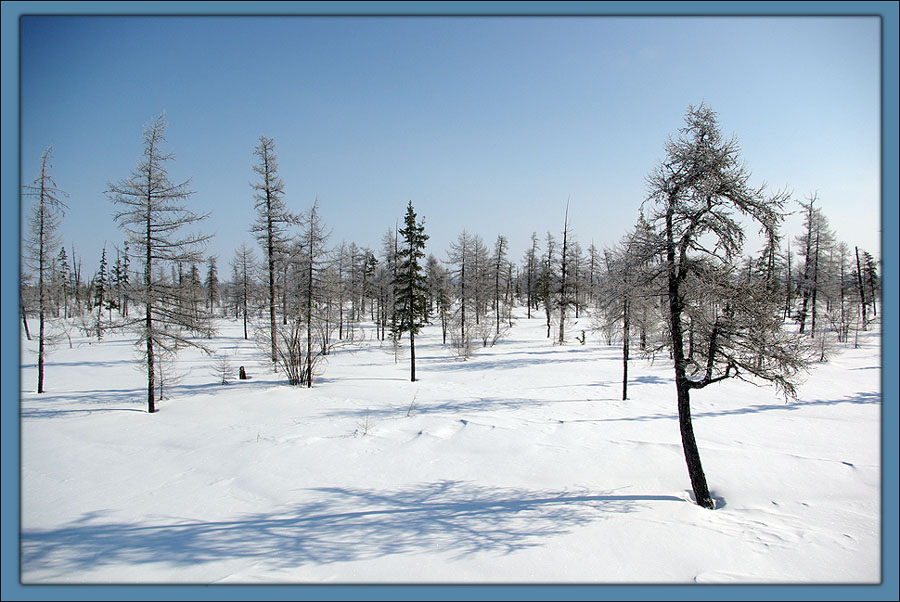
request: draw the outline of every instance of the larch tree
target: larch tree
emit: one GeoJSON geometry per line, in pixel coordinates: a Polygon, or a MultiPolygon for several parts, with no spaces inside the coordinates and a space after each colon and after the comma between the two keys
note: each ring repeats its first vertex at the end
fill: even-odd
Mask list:
{"type": "Polygon", "coordinates": [[[598,310],[603,319],[602,326],[611,340],[613,330],[618,327],[621,329],[623,366],[622,377],[622,400],[627,400],[628,369],[631,347],[631,332],[635,325],[642,328],[642,319],[648,297],[654,296],[648,282],[653,278],[654,266],[647,258],[650,253],[649,245],[653,245],[653,240],[642,227],[640,221],[638,225],[622,239],[616,247],[604,253],[604,261],[607,271],[598,298],[598,310]]]}
{"type": "Polygon", "coordinates": [[[451,241],[448,253],[448,262],[452,267],[451,276],[455,282],[458,292],[459,304],[455,317],[459,327],[458,331],[454,330],[451,336],[457,350],[464,358],[468,357],[471,350],[471,343],[472,335],[471,330],[472,316],[474,312],[472,305],[473,293],[473,265],[474,241],[472,236],[464,229],[458,236],[456,241],[451,241]]]}
{"type": "MultiPolygon", "coordinates": [[[[50,283],[54,266],[54,253],[59,244],[58,232],[60,221],[66,206],[59,198],[64,194],[56,185],[50,174],[52,154],[52,146],[42,154],[40,173],[32,184],[25,186],[24,196],[34,199],[33,212],[28,233],[24,239],[26,263],[37,276],[38,312],[39,327],[38,342],[38,370],[37,393],[44,393],[44,371],[45,357],[51,339],[46,331],[47,314],[50,300],[50,283]]],[[[22,315],[27,335],[28,333],[24,304],[22,304],[22,315]]]]}
{"type": "Polygon", "coordinates": [[[542,259],[537,285],[537,294],[539,301],[543,304],[546,318],[546,335],[548,339],[551,337],[551,321],[554,304],[554,290],[556,286],[557,274],[555,269],[556,261],[555,257],[556,241],[551,233],[547,231],[546,240],[546,248],[545,253],[542,259]]]}
{"type": "Polygon", "coordinates": [[[506,236],[498,235],[494,250],[494,254],[492,258],[493,270],[493,298],[496,328],[495,335],[500,336],[501,304],[501,279],[506,275],[508,262],[506,257],[508,250],[508,242],[506,236]]]}
{"type": "Polygon", "coordinates": [[[317,314],[320,305],[324,305],[324,292],[322,288],[322,272],[329,262],[327,243],[330,233],[326,231],[319,212],[319,202],[317,198],[310,209],[302,218],[302,229],[297,252],[301,264],[300,295],[300,314],[306,325],[306,365],[302,376],[302,383],[311,389],[316,360],[327,352],[327,332],[326,317],[317,314]],[[319,351],[313,351],[314,326],[318,333],[319,351]]]}
{"type": "Polygon", "coordinates": [[[818,199],[816,194],[811,194],[807,203],[800,203],[805,210],[805,233],[798,237],[796,241],[800,247],[799,253],[804,257],[804,265],[799,284],[802,304],[798,316],[800,334],[806,332],[807,317],[811,315],[809,334],[815,337],[818,312],[818,298],[823,289],[823,283],[828,273],[826,267],[828,253],[835,243],[834,235],[829,226],[828,221],[821,209],[813,206],[818,199]]]}
{"type": "Polygon", "coordinates": [[[206,304],[207,310],[214,314],[215,308],[218,303],[220,298],[219,287],[217,261],[217,257],[213,255],[207,258],[207,272],[204,284],[206,289],[206,304]]]}
{"type": "Polygon", "coordinates": [[[273,139],[260,135],[260,142],[253,152],[259,161],[252,169],[259,177],[259,181],[251,184],[254,194],[256,217],[250,231],[255,234],[264,254],[267,283],[269,319],[269,330],[268,337],[271,347],[271,359],[277,370],[278,358],[276,344],[278,340],[276,318],[276,274],[279,264],[289,245],[288,229],[297,222],[297,218],[288,210],[284,200],[284,183],[278,175],[278,164],[275,152],[275,143],[273,139]]]}
{"type": "Polygon", "coordinates": [[[411,200],[409,202],[404,220],[404,227],[398,231],[402,241],[399,247],[397,273],[394,281],[396,322],[399,333],[408,332],[410,341],[410,381],[416,381],[415,351],[415,336],[427,321],[427,283],[424,268],[421,262],[424,257],[425,243],[429,237],[424,233],[424,224],[416,221],[416,215],[411,200]]]}
{"type": "Polygon", "coordinates": [[[441,321],[442,337],[442,344],[446,344],[452,301],[452,294],[449,275],[448,271],[442,266],[440,261],[433,255],[429,255],[427,259],[427,276],[429,291],[429,295],[434,305],[434,309],[441,321]]]}
{"type": "Polygon", "coordinates": [[[201,260],[204,243],[211,237],[194,232],[183,232],[208,217],[192,212],[184,205],[193,193],[189,188],[189,180],[179,184],[174,183],[168,178],[167,165],[175,156],[163,150],[167,124],[165,116],[161,116],[145,129],[143,155],[129,177],[108,186],[107,195],[116,207],[115,218],[136,251],[135,258],[143,261],[143,279],[139,286],[134,282],[134,299],[144,307],[144,317],[129,322],[138,332],[138,344],[147,367],[147,394],[148,412],[156,412],[155,382],[158,359],[176,354],[178,348],[188,346],[207,350],[187,335],[208,333],[208,315],[187,311],[182,289],[177,282],[168,282],[158,278],[166,263],[174,266],[201,260]]]}
{"type": "Polygon", "coordinates": [[[764,230],[775,230],[782,220],[787,194],[765,195],[763,187],[755,188],[749,184],[750,175],[740,161],[737,140],[722,138],[716,114],[703,103],[698,107],[689,107],[678,139],[667,141],[665,158],[648,178],[649,200],[653,210],[651,221],[659,235],[655,245],[650,245],[648,256],[663,253],[662,271],[669,316],[669,344],[673,358],[681,438],[696,504],[711,509],[715,507],[700,460],[691,419],[690,392],[732,377],[770,382],[787,396],[796,396],[797,377],[808,366],[809,355],[799,337],[781,327],[780,302],[769,294],[764,282],[739,278],[735,268],[745,236],[736,213],[755,222],[764,230]],[[687,357],[685,346],[685,320],[692,315],[698,361],[687,357]]]}
{"type": "Polygon", "coordinates": [[[560,276],[557,302],[559,310],[559,330],[558,343],[562,345],[565,339],[564,335],[565,329],[566,309],[570,302],[569,295],[567,272],[569,261],[568,247],[569,243],[568,202],[567,203],[565,214],[562,245],[560,259],[560,276]]]}
{"type": "Polygon", "coordinates": [[[537,280],[537,264],[539,263],[538,250],[538,241],[536,231],[531,234],[531,244],[527,250],[524,257],[526,308],[526,317],[531,320],[531,310],[533,306],[537,308],[535,291],[537,280]]]}
{"type": "Polygon", "coordinates": [[[237,297],[243,323],[244,340],[248,340],[248,309],[250,292],[253,282],[253,275],[256,265],[256,260],[252,250],[246,243],[242,243],[235,253],[231,262],[232,270],[232,284],[237,288],[237,297]]]}

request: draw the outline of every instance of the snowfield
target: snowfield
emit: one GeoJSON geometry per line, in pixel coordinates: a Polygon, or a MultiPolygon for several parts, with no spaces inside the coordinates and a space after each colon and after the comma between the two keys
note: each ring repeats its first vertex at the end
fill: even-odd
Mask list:
{"type": "Polygon", "coordinates": [[[621,350],[589,334],[585,346],[573,339],[590,320],[567,326],[573,341],[556,347],[547,338],[543,319],[520,317],[507,338],[463,361],[440,343],[440,327],[430,327],[417,337],[417,382],[410,382],[407,354],[396,361],[390,344],[374,341],[371,326],[365,328],[366,341],[334,351],[312,389],[288,386],[266,366],[254,341],[244,341],[239,323],[223,320],[211,346],[231,353],[235,372],[229,385],[217,384],[213,359],[191,349],[178,356],[182,378],[152,416],[146,412],[146,375],[136,363],[132,338],[111,334],[100,343],[80,336],[50,352],[46,371],[46,394],[36,395],[36,341],[23,341],[21,409],[21,574],[23,584],[80,583],[878,583],[881,578],[880,534],[881,446],[880,332],[860,333],[859,348],[846,347],[809,373],[798,402],[786,402],[770,387],[729,380],[692,393],[694,425],[707,478],[719,508],[713,512],[694,505],[679,436],[672,368],[667,356],[630,361],[629,400],[621,401],[621,350]],[[250,380],[237,381],[238,365],[246,366],[250,380]]]}

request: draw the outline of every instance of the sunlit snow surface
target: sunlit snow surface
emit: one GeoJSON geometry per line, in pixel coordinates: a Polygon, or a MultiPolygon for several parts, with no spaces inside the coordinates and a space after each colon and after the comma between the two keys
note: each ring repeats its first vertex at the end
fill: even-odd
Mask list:
{"type": "Polygon", "coordinates": [[[694,424],[706,475],[719,508],[713,512],[694,505],[680,442],[671,365],[668,356],[630,361],[629,400],[621,401],[621,350],[591,335],[587,318],[567,327],[574,338],[563,347],[550,343],[542,319],[519,318],[506,339],[463,362],[441,343],[439,326],[417,336],[417,382],[409,382],[408,354],[396,359],[389,343],[380,344],[367,325],[364,342],[334,351],[312,389],[289,387],[263,363],[263,355],[236,322],[221,321],[219,335],[207,342],[232,354],[233,367],[244,365],[252,379],[217,385],[213,359],[195,351],[183,351],[177,368],[184,376],[153,416],[146,412],[146,377],[134,360],[133,340],[111,333],[102,342],[74,336],[71,350],[65,340],[48,358],[44,394],[36,395],[36,342],[23,342],[21,414],[21,528],[22,578],[24,583],[524,583],[694,583],[877,583],[880,578],[880,333],[860,333],[858,350],[845,345],[829,364],[816,364],[795,401],[785,402],[773,389],[730,380],[691,394],[694,424]],[[573,339],[588,329],[586,345],[573,339]]]}

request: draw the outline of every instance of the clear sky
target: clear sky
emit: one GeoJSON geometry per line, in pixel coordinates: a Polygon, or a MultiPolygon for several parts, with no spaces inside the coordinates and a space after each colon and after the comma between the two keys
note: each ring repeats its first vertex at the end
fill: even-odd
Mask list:
{"type": "MultiPolygon", "coordinates": [[[[872,17],[434,17],[34,17],[21,19],[21,177],[27,183],[37,175],[41,152],[53,144],[55,182],[70,196],[61,234],[84,258],[84,274],[94,273],[102,246],[122,245],[123,235],[112,219],[113,206],[103,194],[108,183],[128,177],[141,155],[143,127],[164,111],[169,119],[168,149],[176,155],[169,174],[176,182],[192,178],[192,208],[213,214],[202,228],[217,235],[209,247],[224,267],[241,241],[251,242],[253,151],[261,134],[274,138],[289,207],[300,213],[318,196],[333,244],[345,241],[376,249],[411,199],[431,238],[427,251],[445,259],[449,242],[464,228],[481,235],[490,246],[500,233],[509,238],[515,260],[522,257],[532,231],[560,233],[567,198],[574,232],[583,246],[614,244],[634,223],[646,191],[645,178],[663,157],[665,138],[676,134],[689,104],[705,102],[719,113],[722,130],[737,137],[754,183],[767,182],[772,191],[788,187],[799,200],[815,191],[839,239],[880,254],[880,21],[872,17]]],[[[787,223],[787,235],[799,235],[802,221],[796,216],[787,223]]]]}

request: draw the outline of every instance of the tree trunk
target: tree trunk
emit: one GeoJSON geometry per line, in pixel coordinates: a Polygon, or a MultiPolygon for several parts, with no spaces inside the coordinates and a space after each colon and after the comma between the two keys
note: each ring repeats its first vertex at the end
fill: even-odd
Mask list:
{"type": "Polygon", "coordinates": [[[682,371],[681,379],[676,378],[678,397],[679,425],[685,457],[693,490],[697,504],[704,508],[715,509],[715,504],[710,495],[705,475],[702,466],[692,426],[690,407],[689,389],[687,385],[687,380],[682,371]]]}
{"type": "Polygon", "coordinates": [[[24,304],[20,302],[21,312],[23,324],[27,340],[31,340],[28,323],[25,309],[24,304]]]}
{"type": "Polygon", "coordinates": [[[863,318],[863,330],[866,330],[867,326],[867,307],[865,295],[865,289],[863,285],[861,268],[858,251],[858,247],[855,247],[856,255],[858,283],[858,287],[861,299],[861,303],[863,318]]]}
{"type": "Polygon", "coordinates": [[[675,247],[673,236],[673,210],[670,205],[666,218],[668,280],[669,313],[678,407],[680,433],[688,471],[697,505],[714,510],[714,503],[711,497],[703,470],[692,426],[690,408],[689,382],[686,376],[682,319],[683,304],[680,292],[680,283],[679,276],[676,272],[675,247]]]}
{"type": "Polygon", "coordinates": [[[623,401],[627,399],[628,367],[629,355],[630,333],[630,326],[629,303],[626,296],[623,306],[623,368],[622,399],[623,401]]]}
{"type": "Polygon", "coordinates": [[[414,334],[413,330],[410,330],[410,345],[411,373],[411,382],[416,382],[415,365],[415,345],[414,334]]]}

